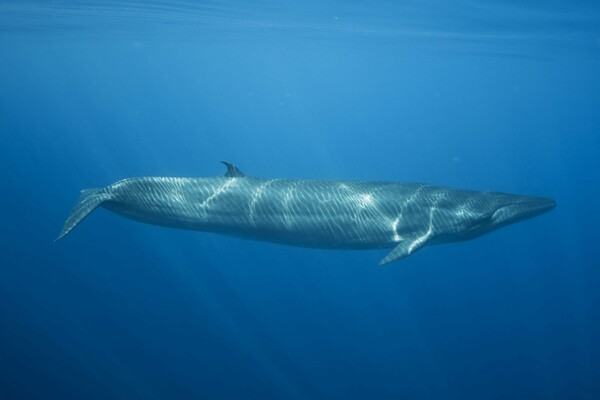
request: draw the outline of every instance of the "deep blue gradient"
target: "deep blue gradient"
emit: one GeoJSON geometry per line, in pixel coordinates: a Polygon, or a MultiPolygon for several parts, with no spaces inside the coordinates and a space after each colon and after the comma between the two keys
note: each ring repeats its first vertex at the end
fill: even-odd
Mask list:
{"type": "Polygon", "coordinates": [[[5,1],[0,4],[0,307],[0,398],[123,399],[207,398],[212,399],[269,398],[600,399],[600,278],[598,255],[600,192],[600,7],[598,1],[427,1],[365,3],[355,2],[241,3],[5,1]],[[63,240],[53,242],[81,189],[106,185],[130,176],[207,176],[225,173],[219,159],[234,162],[250,176],[410,181],[551,197],[559,204],[552,212],[468,242],[429,247],[400,262],[383,267],[376,265],[386,251],[333,251],[302,249],[143,225],[99,209],[63,240]]]}

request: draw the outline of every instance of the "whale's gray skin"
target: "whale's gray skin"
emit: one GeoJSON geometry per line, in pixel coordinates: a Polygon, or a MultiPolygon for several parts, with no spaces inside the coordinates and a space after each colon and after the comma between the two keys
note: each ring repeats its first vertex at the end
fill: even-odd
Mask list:
{"type": "Polygon", "coordinates": [[[262,179],[246,176],[232,164],[226,163],[228,170],[225,176],[202,178],[148,177],[125,179],[103,188],[84,190],[67,220],[57,240],[65,235],[99,205],[126,217],[146,223],[178,228],[206,231],[252,239],[306,247],[350,249],[394,248],[379,264],[385,264],[406,257],[426,245],[471,239],[506,225],[550,211],[556,204],[550,199],[491,192],[480,192],[423,184],[404,184],[383,182],[271,179],[262,179]]]}

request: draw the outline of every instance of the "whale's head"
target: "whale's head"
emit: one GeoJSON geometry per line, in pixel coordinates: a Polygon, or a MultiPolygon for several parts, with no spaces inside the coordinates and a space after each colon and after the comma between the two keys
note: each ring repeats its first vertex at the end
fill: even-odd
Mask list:
{"type": "Polygon", "coordinates": [[[468,196],[465,202],[456,213],[456,217],[453,222],[455,228],[451,229],[453,233],[449,235],[441,235],[441,241],[447,241],[462,240],[474,238],[508,225],[540,215],[553,209],[556,205],[555,201],[548,198],[523,196],[492,192],[475,192],[468,196]]]}
{"type": "Polygon", "coordinates": [[[481,218],[480,223],[479,234],[481,234],[521,221],[534,217],[552,210],[556,205],[555,201],[548,198],[524,196],[500,193],[486,192],[488,193],[482,193],[487,201],[482,202],[481,218]]]}
{"type": "Polygon", "coordinates": [[[507,195],[501,197],[494,206],[490,222],[493,225],[494,229],[509,224],[531,218],[549,211],[553,209],[556,205],[555,201],[549,198],[507,195]]]}

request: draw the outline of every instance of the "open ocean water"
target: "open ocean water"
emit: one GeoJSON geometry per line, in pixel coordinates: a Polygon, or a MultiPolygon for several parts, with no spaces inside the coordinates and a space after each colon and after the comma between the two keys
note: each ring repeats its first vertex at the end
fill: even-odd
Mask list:
{"type": "Polygon", "coordinates": [[[293,1],[1,1],[0,10],[0,399],[600,399],[600,28],[599,1],[488,0],[347,2],[293,1]],[[559,204],[553,212],[502,229],[472,241],[429,247],[384,268],[376,264],[389,250],[345,251],[304,249],[134,223],[100,208],[63,240],[54,242],[81,189],[106,185],[131,176],[208,176],[224,174],[220,159],[233,162],[249,175],[263,177],[350,179],[415,182],[552,197],[559,204]]]}

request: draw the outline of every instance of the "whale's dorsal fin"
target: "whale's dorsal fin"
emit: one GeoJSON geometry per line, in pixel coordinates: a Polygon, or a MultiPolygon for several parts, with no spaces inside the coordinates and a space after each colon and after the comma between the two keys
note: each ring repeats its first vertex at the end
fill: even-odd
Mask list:
{"type": "Polygon", "coordinates": [[[234,164],[224,161],[220,161],[227,166],[227,171],[224,176],[232,178],[233,177],[244,177],[245,175],[242,171],[237,168],[234,164]]]}

